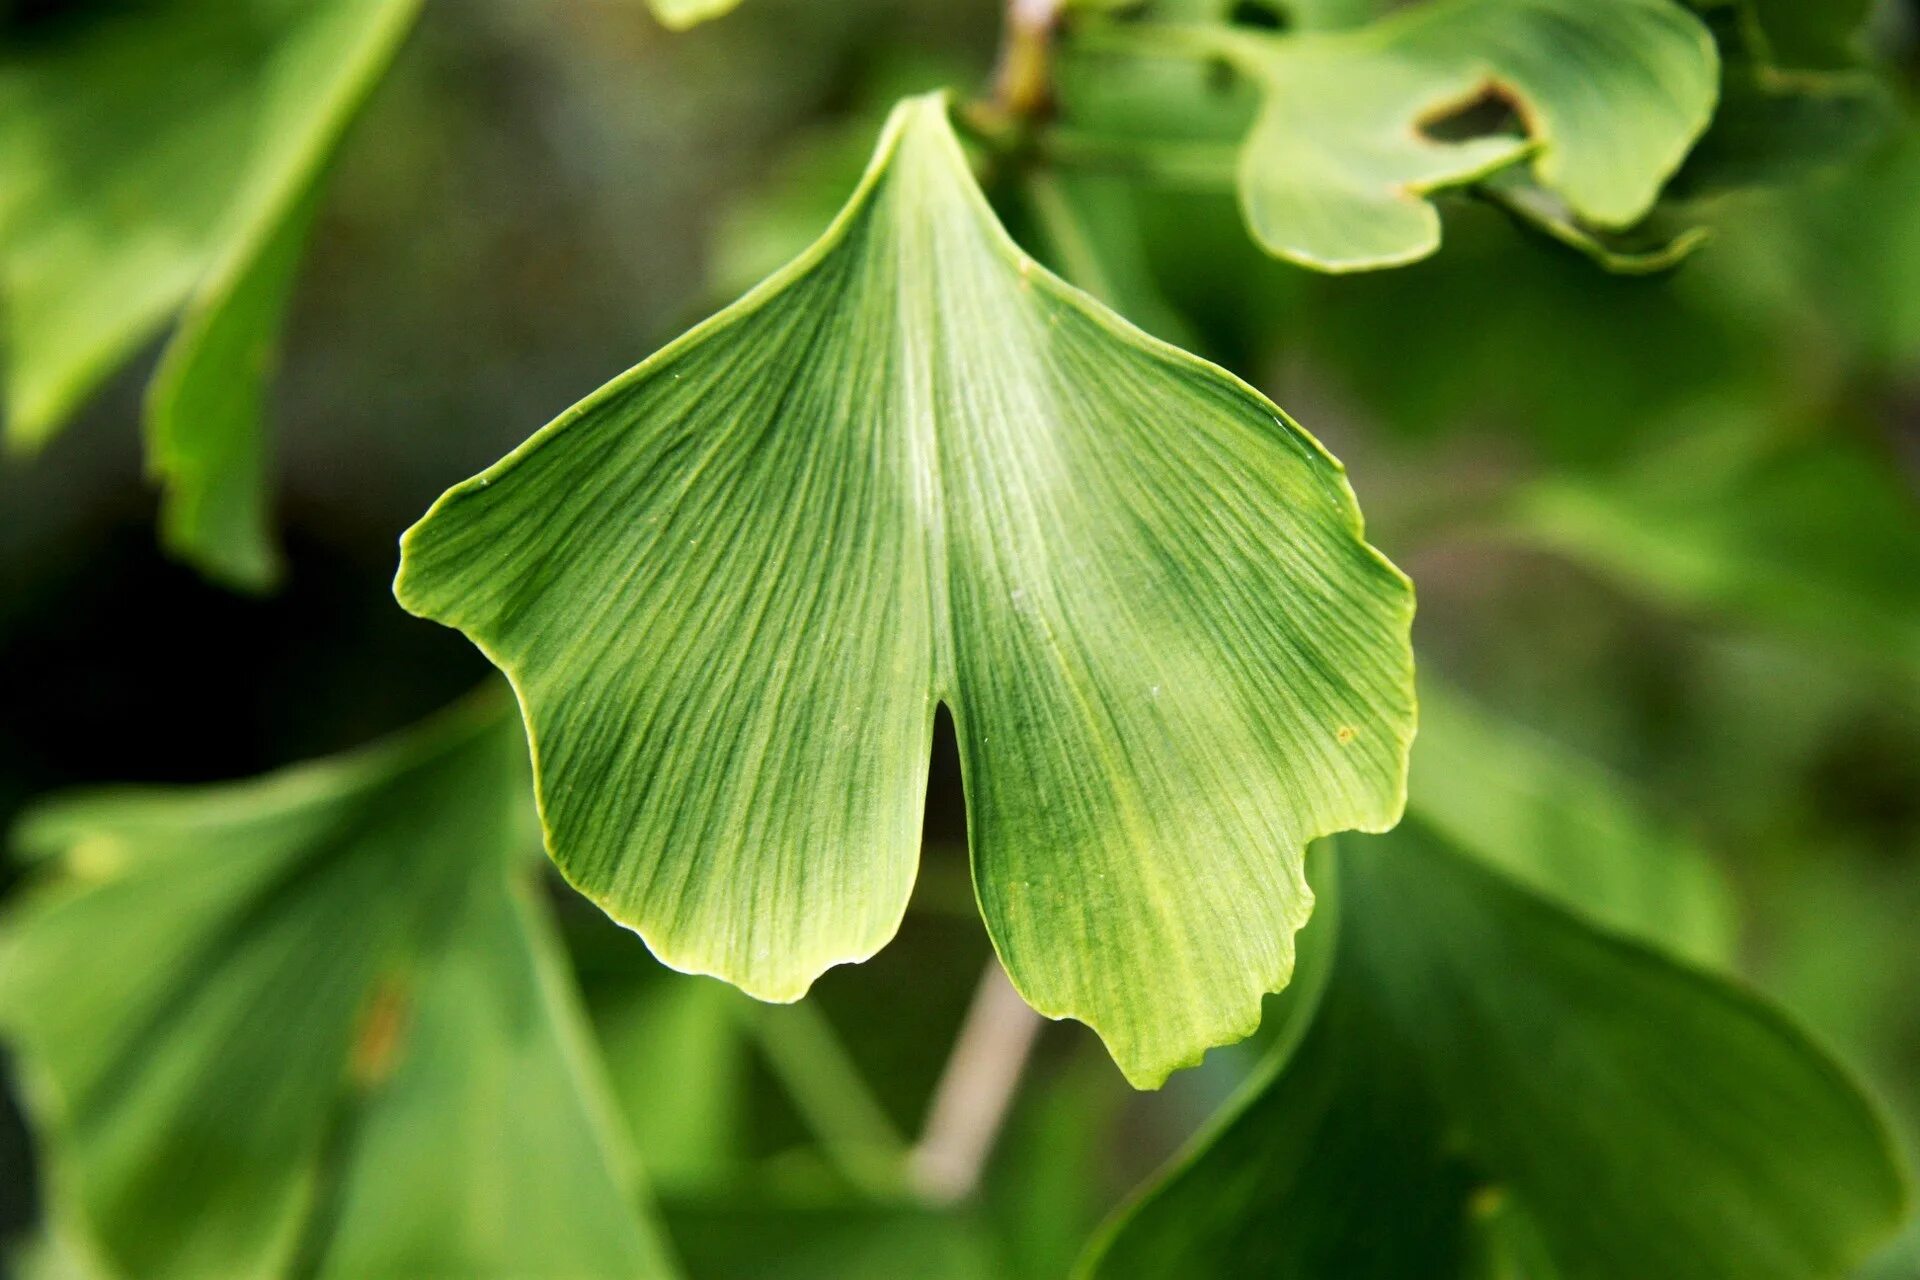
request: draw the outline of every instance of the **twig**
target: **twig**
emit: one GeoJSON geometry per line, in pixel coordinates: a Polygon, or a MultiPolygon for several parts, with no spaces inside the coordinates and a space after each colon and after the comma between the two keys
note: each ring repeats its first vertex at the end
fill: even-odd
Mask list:
{"type": "Polygon", "coordinates": [[[819,1142],[821,1151],[849,1182],[877,1200],[896,1199],[902,1192],[900,1173],[906,1146],[830,1025],[814,1004],[802,1003],[786,1006],[752,1006],[745,1016],[771,1069],[819,1142]]]}
{"type": "Polygon", "coordinates": [[[1052,45],[1061,17],[1062,0],[1007,0],[1001,46],[994,78],[993,95],[994,105],[1012,121],[1027,122],[1049,115],[1053,105],[1052,45]]]}
{"type": "Polygon", "coordinates": [[[909,1173],[914,1188],[931,1201],[948,1204],[965,1198],[974,1191],[1003,1124],[1043,1020],[1017,994],[996,959],[990,958],[954,1047],[938,1083],[922,1137],[910,1156],[909,1173]]]}

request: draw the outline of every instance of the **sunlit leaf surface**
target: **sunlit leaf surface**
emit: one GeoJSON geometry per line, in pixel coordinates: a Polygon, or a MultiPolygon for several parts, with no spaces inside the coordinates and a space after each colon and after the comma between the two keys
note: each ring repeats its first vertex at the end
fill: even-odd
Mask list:
{"type": "Polygon", "coordinates": [[[1389,827],[1399,814],[1412,713],[1409,585],[1364,540],[1341,467],[1269,403],[1221,370],[1148,338],[1029,261],[998,226],[972,179],[938,97],[899,107],[854,198],[820,243],[753,293],[571,410],[493,468],[451,490],[406,537],[397,594],[408,608],[466,631],[513,678],[529,722],[550,852],[570,879],[677,967],[720,975],[765,999],[794,1000],[825,967],[871,955],[896,930],[914,876],[934,707],[951,709],[964,763],[976,889],[1012,981],[1038,1010],[1091,1023],[1131,1079],[1147,1085],[1257,1024],[1260,994],[1283,986],[1310,902],[1299,851],[1317,834],[1389,827]]]}
{"type": "Polygon", "coordinates": [[[161,0],[149,4],[82,4],[29,21],[0,48],[0,294],[5,298],[4,395],[9,440],[27,449],[46,442],[98,383],[188,304],[191,316],[168,353],[149,406],[154,471],[168,486],[165,532],[169,547],[215,576],[245,587],[268,583],[277,564],[265,517],[261,385],[317,177],[341,132],[411,22],[419,0],[161,0]]]}
{"type": "Polygon", "coordinates": [[[1101,1277],[1192,1275],[1402,1280],[1406,1277],[1556,1276],[1571,1280],[1795,1280],[1841,1274],[1899,1222],[1904,1188],[1886,1131],[1847,1076],[1769,1007],[1740,990],[1587,925],[1463,856],[1413,821],[1387,840],[1343,840],[1338,847],[1338,908],[1317,916],[1313,929],[1339,928],[1335,968],[1309,1031],[1195,1152],[1120,1222],[1090,1269],[1101,1277]]]}
{"type": "Polygon", "coordinates": [[[675,30],[682,30],[726,14],[739,5],[740,0],[648,0],[653,12],[663,25],[675,30]]]}
{"type": "Polygon", "coordinates": [[[1329,270],[1356,270],[1408,263],[1432,253],[1440,241],[1440,222],[1429,193],[1468,183],[1526,158],[1537,184],[1558,196],[1576,218],[1597,229],[1625,228],[1642,219],[1713,113],[1718,63],[1713,43],[1703,24],[1671,0],[1626,0],[1599,6],[1584,0],[1434,0],[1349,31],[1279,34],[1220,29],[1208,39],[1263,90],[1264,106],[1241,154],[1241,200],[1254,235],[1270,252],[1299,264],[1329,270]],[[1491,120],[1448,118],[1476,103],[1491,120]],[[1497,118],[1502,108],[1516,116],[1508,128],[1497,118]]]}
{"type": "Polygon", "coordinates": [[[639,1211],[641,1203],[544,908],[531,893],[524,745],[498,698],[461,708],[385,746],[230,787],[102,793],[49,804],[25,821],[21,843],[49,860],[47,881],[20,905],[0,936],[0,1026],[16,1050],[47,1158],[53,1211],[122,1275],[145,1278],[299,1274],[342,1276],[636,1277],[670,1271],[639,1211]]]}

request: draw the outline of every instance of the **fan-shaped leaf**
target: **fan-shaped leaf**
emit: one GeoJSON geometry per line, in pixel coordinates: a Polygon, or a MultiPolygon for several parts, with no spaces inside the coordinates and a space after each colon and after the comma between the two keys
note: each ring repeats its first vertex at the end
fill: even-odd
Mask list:
{"type": "Polygon", "coordinates": [[[466,631],[513,679],[529,722],[550,852],[570,879],[677,967],[717,974],[764,998],[794,1000],[825,967],[871,955],[897,928],[914,874],[934,707],[951,708],[964,760],[977,894],[1012,981],[1041,1012],[1090,1022],[1134,1081],[1149,1084],[1257,1024],[1260,994],[1284,985],[1310,896],[1299,866],[1303,843],[1329,830],[1388,827],[1399,814],[1412,713],[1408,584],[1367,545],[1340,466],[1258,394],[1215,367],[1154,341],[1034,265],[1008,240],[974,184],[939,98],[900,106],[855,197],[819,244],[743,300],[580,404],[487,472],[452,489],[406,537],[397,591],[403,605],[466,631]]]}
{"type": "Polygon", "coordinates": [[[525,815],[525,747],[497,698],[466,707],[388,745],[237,786],[109,793],[53,803],[27,819],[20,838],[58,873],[10,918],[0,944],[0,1028],[17,1046],[52,1174],[53,1209],[122,1274],[147,1278],[287,1274],[295,1265],[323,1276],[404,1275],[630,1277],[669,1271],[637,1208],[634,1187],[546,918],[522,879],[532,826],[525,815]]]}
{"type": "Polygon", "coordinates": [[[163,0],[149,4],[77,6],[75,15],[44,18],[0,51],[0,153],[6,156],[6,180],[0,183],[0,295],[4,295],[4,390],[8,436],[16,446],[34,448],[49,439],[95,385],[187,303],[191,318],[169,350],[148,406],[154,471],[167,486],[166,539],[170,548],[217,578],[253,588],[271,581],[277,562],[265,516],[260,390],[318,176],[343,129],[412,21],[419,0],[163,0]]]}
{"type": "Polygon", "coordinates": [[[1660,216],[1659,210],[1627,232],[1609,232],[1585,225],[1564,199],[1517,169],[1506,169],[1491,175],[1475,187],[1477,193],[1512,216],[1521,225],[1545,235],[1585,255],[1610,272],[1625,275],[1650,275],[1672,269],[1711,239],[1712,232],[1705,226],[1660,216]]]}
{"type": "Polygon", "coordinates": [[[1718,62],[1710,34],[1698,20],[1670,0],[1624,0],[1600,6],[1582,0],[1434,0],[1351,31],[1276,35],[1220,28],[1203,37],[1261,87],[1265,104],[1242,151],[1241,200],[1255,236],[1272,254],[1323,270],[1356,270],[1407,263],[1431,254],[1440,241],[1439,215],[1427,198],[1435,190],[1469,183],[1531,155],[1533,177],[1593,229],[1622,229],[1642,219],[1713,113],[1718,62]],[[1481,102],[1512,109],[1518,126],[1455,139],[1439,136],[1434,123],[1481,102]]]}

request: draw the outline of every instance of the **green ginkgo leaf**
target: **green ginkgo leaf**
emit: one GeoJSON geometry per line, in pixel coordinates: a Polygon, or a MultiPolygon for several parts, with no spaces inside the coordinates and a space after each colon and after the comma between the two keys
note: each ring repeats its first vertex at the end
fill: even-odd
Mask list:
{"type": "Polygon", "coordinates": [[[1340,465],[1256,392],[1218,369],[1148,337],[1033,264],[1004,234],[974,182],[939,96],[900,105],[854,198],[818,244],[740,301],[566,413],[493,468],[449,491],[405,538],[396,592],[406,608],[464,630],[513,679],[529,724],[549,851],[568,878],[678,968],[720,975],[763,999],[796,1000],[824,968],[872,955],[897,929],[914,876],[935,706],[951,710],[963,760],[977,895],[1007,972],[1036,1009],[1092,1024],[1131,1080],[1146,1086],[1257,1025],[1261,995],[1287,982],[1294,933],[1310,912],[1301,847],[1327,831],[1388,828],[1400,814],[1412,717],[1409,584],[1368,545],[1340,465]]]}
{"type": "Polygon", "coordinates": [[[1478,865],[1412,820],[1387,840],[1344,840],[1330,852],[1339,870],[1335,908],[1318,914],[1312,929],[1338,928],[1334,967],[1305,1036],[1268,1068],[1222,1122],[1097,1244],[1086,1270],[1101,1277],[1192,1275],[1298,1280],[1479,1280],[1491,1276],[1557,1277],[1561,1280],[1794,1280],[1841,1275],[1899,1223],[1907,1190],[1883,1121],[1843,1071],[1764,1001],[1579,920],[1478,865]]]}
{"type": "Polygon", "coordinates": [[[1649,275],[1671,270],[1712,238],[1709,228],[1694,222],[1661,217],[1659,209],[1627,232],[1610,232],[1585,225],[1562,196],[1544,187],[1520,169],[1508,168],[1491,175],[1475,187],[1476,193],[1509,214],[1517,222],[1583,254],[1610,272],[1626,275],[1649,275]]]}
{"type": "Polygon", "coordinates": [[[17,1051],[32,1112],[41,1128],[55,1218],[115,1273],[143,1279],[256,1275],[630,1278],[671,1273],[652,1233],[546,912],[533,893],[525,747],[502,698],[486,698],[377,748],[235,786],[122,791],[53,802],[26,819],[19,836],[27,851],[51,859],[49,880],[21,903],[0,932],[0,1029],[17,1051]]]}
{"type": "Polygon", "coordinates": [[[269,373],[318,193],[282,220],[260,251],[227,263],[231,278],[207,281],[190,304],[147,390],[148,473],[163,486],[160,539],[167,550],[216,579],[244,589],[273,583],[284,569],[272,528],[267,481],[268,450],[263,418],[269,373]]]}
{"type": "Polygon", "coordinates": [[[1623,229],[1642,219],[1713,113],[1718,65],[1712,37],[1697,18],[1670,0],[1433,0],[1352,30],[1279,34],[1216,27],[1188,35],[1206,42],[1261,87],[1264,105],[1241,153],[1240,186],[1243,209],[1257,240],[1274,255],[1321,270],[1359,270],[1409,263],[1435,251],[1441,222],[1429,196],[1437,190],[1468,184],[1530,157],[1534,181],[1563,200],[1571,215],[1594,229],[1623,229]],[[1512,109],[1519,126],[1455,139],[1443,136],[1436,123],[1482,100],[1512,109]]]}
{"type": "Polygon", "coordinates": [[[251,589],[269,584],[277,571],[277,554],[267,520],[261,390],[320,174],[343,130],[412,22],[420,0],[162,0],[142,5],[100,4],[37,19],[0,49],[0,288],[5,326],[1,383],[10,442],[28,450],[48,441],[97,384],[185,306],[189,317],[166,354],[147,406],[152,469],[165,486],[164,535],[168,548],[219,580],[251,589]]]}

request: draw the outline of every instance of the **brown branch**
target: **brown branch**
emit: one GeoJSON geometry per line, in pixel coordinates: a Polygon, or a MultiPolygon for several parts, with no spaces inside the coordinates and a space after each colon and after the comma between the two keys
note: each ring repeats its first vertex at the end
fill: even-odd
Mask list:
{"type": "Polygon", "coordinates": [[[938,1083],[922,1137],[909,1158],[910,1179],[918,1192],[931,1201],[948,1204],[965,1198],[974,1191],[1002,1127],[1042,1021],[1013,988],[996,959],[990,958],[954,1047],[938,1083]]]}
{"type": "Polygon", "coordinates": [[[1050,116],[1054,107],[1053,66],[1053,43],[1062,17],[1062,0],[1007,0],[1001,43],[993,81],[992,106],[1009,123],[1026,125],[1050,116]]]}

